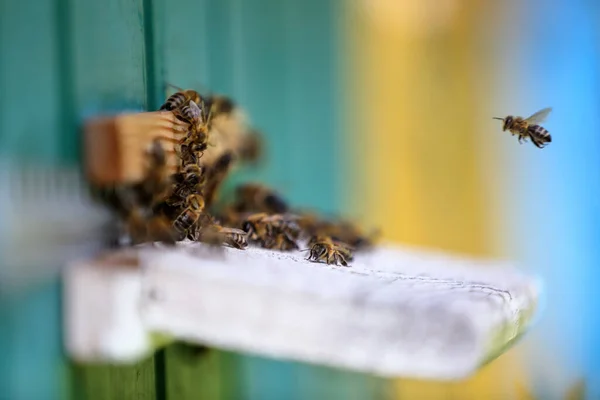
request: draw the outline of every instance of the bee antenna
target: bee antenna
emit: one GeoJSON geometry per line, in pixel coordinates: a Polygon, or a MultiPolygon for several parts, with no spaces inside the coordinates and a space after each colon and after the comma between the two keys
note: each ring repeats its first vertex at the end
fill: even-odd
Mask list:
{"type": "Polygon", "coordinates": [[[504,120],[504,118],[494,117],[493,118],[493,119],[500,120],[504,120]]]}

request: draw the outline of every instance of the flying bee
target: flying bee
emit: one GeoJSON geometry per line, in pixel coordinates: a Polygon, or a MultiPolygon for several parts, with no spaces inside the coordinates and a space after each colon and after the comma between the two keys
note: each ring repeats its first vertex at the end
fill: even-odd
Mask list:
{"type": "Polygon", "coordinates": [[[173,227],[180,235],[180,237],[185,237],[196,226],[200,219],[204,210],[205,205],[203,197],[197,194],[193,194],[188,196],[185,202],[186,207],[173,222],[173,227]]]}
{"type": "Polygon", "coordinates": [[[317,237],[310,240],[310,252],[307,260],[315,262],[319,262],[323,261],[329,264],[348,266],[348,261],[352,260],[352,251],[350,248],[338,243],[336,243],[328,237],[317,237]]]}
{"type": "Polygon", "coordinates": [[[191,90],[181,90],[168,97],[164,104],[160,108],[160,110],[172,111],[179,109],[187,104],[191,101],[195,102],[197,104],[202,104],[203,100],[200,94],[197,91],[189,89],[191,90]]]}
{"type": "Polygon", "coordinates": [[[503,131],[507,130],[513,135],[519,135],[519,143],[521,143],[529,137],[537,148],[542,148],[552,141],[550,133],[540,125],[547,117],[552,110],[552,108],[544,108],[527,118],[508,116],[505,118],[493,117],[493,119],[502,120],[503,122],[503,131]]]}

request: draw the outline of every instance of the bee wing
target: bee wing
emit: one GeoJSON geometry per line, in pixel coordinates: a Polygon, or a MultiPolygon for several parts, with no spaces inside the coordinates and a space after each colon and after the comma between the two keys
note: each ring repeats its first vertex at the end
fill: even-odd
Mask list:
{"type": "Polygon", "coordinates": [[[169,87],[176,90],[178,92],[182,92],[185,90],[183,89],[182,88],[177,86],[170,83],[166,83],[165,85],[167,88],[169,87]]]}
{"type": "Polygon", "coordinates": [[[195,120],[201,119],[202,112],[198,105],[192,100],[190,100],[189,105],[190,110],[195,120]]]}
{"type": "Polygon", "coordinates": [[[535,113],[529,117],[525,119],[526,122],[530,124],[538,124],[544,121],[553,109],[549,107],[541,110],[535,113]]]}

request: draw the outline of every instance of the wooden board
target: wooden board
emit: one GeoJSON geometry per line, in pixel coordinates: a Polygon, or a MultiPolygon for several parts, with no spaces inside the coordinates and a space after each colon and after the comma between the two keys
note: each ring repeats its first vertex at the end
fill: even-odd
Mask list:
{"type": "Polygon", "coordinates": [[[243,251],[227,249],[224,254],[215,255],[199,244],[184,244],[174,250],[146,248],[130,254],[140,262],[137,267],[118,261],[83,261],[72,265],[66,272],[67,348],[75,359],[132,363],[154,349],[152,337],[158,333],[180,340],[272,358],[311,363],[387,377],[405,377],[442,380],[457,380],[470,376],[482,365],[502,353],[529,327],[536,312],[540,286],[536,280],[500,263],[395,247],[382,247],[370,253],[357,255],[350,268],[328,266],[306,261],[300,252],[281,253],[254,248],[243,251]]]}

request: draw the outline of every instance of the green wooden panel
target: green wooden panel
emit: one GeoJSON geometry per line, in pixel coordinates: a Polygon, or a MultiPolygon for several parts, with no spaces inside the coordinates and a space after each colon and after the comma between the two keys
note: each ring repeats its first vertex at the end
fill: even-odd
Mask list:
{"type": "Polygon", "coordinates": [[[235,380],[227,379],[234,377],[229,374],[232,370],[227,364],[230,353],[222,352],[214,349],[200,348],[181,343],[177,343],[168,347],[165,351],[166,357],[166,391],[168,399],[223,399],[236,398],[235,380]]]}
{"type": "Polygon", "coordinates": [[[72,399],[83,400],[91,399],[96,400],[130,399],[143,400],[153,400],[161,398],[157,396],[154,370],[154,358],[150,358],[134,366],[110,366],[106,365],[90,366],[85,366],[81,365],[73,367],[72,376],[73,382],[72,399]]]}

